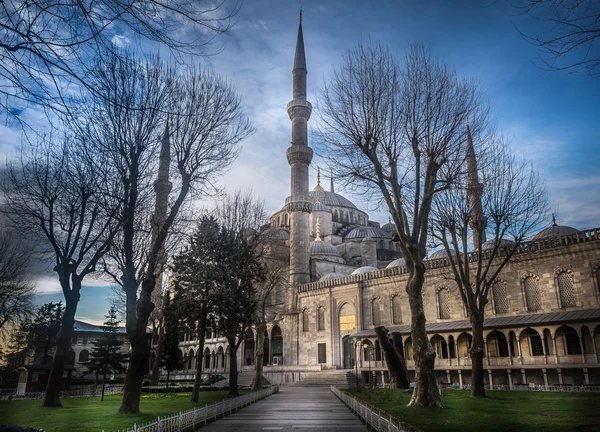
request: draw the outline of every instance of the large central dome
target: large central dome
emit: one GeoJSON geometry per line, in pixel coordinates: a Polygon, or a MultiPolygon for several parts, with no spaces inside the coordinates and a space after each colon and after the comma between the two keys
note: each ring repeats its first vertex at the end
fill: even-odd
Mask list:
{"type": "MultiPolygon", "coordinates": [[[[323,190],[313,190],[309,191],[309,195],[310,199],[313,204],[318,202],[327,206],[342,207],[358,210],[358,208],[351,201],[344,197],[336,193],[323,190]]],[[[289,196],[286,200],[286,202],[289,202],[290,198],[289,196]]],[[[285,205],[282,209],[282,211],[286,210],[285,205]]]]}

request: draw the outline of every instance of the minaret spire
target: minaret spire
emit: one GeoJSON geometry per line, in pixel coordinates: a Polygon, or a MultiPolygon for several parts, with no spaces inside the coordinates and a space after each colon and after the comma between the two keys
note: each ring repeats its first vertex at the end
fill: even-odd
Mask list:
{"type": "Polygon", "coordinates": [[[471,219],[470,223],[473,233],[473,239],[474,247],[477,251],[482,243],[486,242],[486,236],[485,229],[487,225],[487,221],[483,213],[482,202],[482,197],[483,185],[479,183],[477,161],[468,119],[468,116],[466,122],[467,132],[467,152],[466,157],[468,180],[467,189],[471,210],[471,219]]]}
{"type": "Polygon", "coordinates": [[[324,190],[320,183],[321,176],[320,175],[320,169],[318,166],[317,171],[317,184],[314,189],[314,191],[324,191],[324,190]]]}
{"type": "Polygon", "coordinates": [[[334,193],[334,183],[333,172],[331,168],[330,172],[331,176],[330,177],[330,192],[334,193]]]}
{"type": "Polygon", "coordinates": [[[309,216],[312,209],[312,202],[309,195],[309,167],[312,160],[313,152],[308,145],[308,123],[313,108],[307,100],[307,71],[302,28],[302,20],[300,16],[293,68],[293,99],[288,104],[287,109],[292,125],[292,137],[291,144],[286,153],[291,170],[291,194],[286,206],[290,217],[290,280],[286,301],[286,309],[290,312],[297,312],[297,293],[298,285],[310,282],[310,258],[309,251],[310,237],[309,216]]]}

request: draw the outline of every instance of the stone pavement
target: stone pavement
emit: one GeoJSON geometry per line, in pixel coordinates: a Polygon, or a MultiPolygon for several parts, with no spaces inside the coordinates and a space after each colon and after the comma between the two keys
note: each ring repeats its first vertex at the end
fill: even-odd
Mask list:
{"type": "Polygon", "coordinates": [[[367,427],[327,388],[280,387],[279,393],[248,406],[233,414],[201,428],[202,432],[225,432],[240,431],[247,432],[279,431],[283,432],[290,431],[298,432],[307,431],[313,432],[320,431],[366,431],[367,427]]]}

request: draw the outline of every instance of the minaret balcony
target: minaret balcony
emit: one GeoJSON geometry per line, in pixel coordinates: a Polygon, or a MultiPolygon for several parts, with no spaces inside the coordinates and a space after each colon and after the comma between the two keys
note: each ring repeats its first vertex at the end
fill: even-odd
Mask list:
{"type": "Polygon", "coordinates": [[[312,107],[311,103],[305,100],[301,99],[297,99],[290,101],[287,105],[287,111],[290,118],[292,120],[295,118],[303,118],[307,120],[309,119],[312,111],[312,107]]]}
{"type": "Polygon", "coordinates": [[[309,147],[305,145],[293,145],[286,150],[286,156],[289,164],[292,165],[299,163],[304,164],[308,166],[311,163],[313,155],[313,150],[309,147]]]}

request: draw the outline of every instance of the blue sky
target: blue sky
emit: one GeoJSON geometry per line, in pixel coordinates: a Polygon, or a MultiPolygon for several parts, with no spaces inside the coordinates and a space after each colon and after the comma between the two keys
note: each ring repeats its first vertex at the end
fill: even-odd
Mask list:
{"type": "MultiPolygon", "coordinates": [[[[523,41],[514,26],[531,33],[542,30],[539,23],[521,15],[505,1],[366,1],[345,1],[311,2],[263,0],[246,0],[239,15],[239,21],[225,38],[225,50],[204,64],[230,78],[242,97],[245,109],[257,132],[244,142],[241,156],[220,182],[229,189],[239,188],[250,189],[264,198],[272,210],[280,209],[289,191],[289,166],[285,157],[291,133],[285,106],[291,98],[291,74],[300,5],[304,12],[303,26],[308,68],[309,99],[314,103],[317,90],[339,63],[344,52],[366,36],[386,44],[400,57],[411,43],[422,41],[462,74],[479,78],[492,102],[499,129],[509,135],[516,152],[534,161],[545,176],[551,200],[558,209],[559,222],[581,229],[600,226],[600,81],[558,72],[546,73],[532,64],[539,54],[536,48],[523,41]]],[[[87,287],[81,297],[79,318],[101,320],[108,307],[108,289],[104,286],[87,287]]],[[[384,222],[388,219],[384,212],[350,194],[345,195],[369,211],[372,219],[384,222]]],[[[0,139],[0,154],[17,136],[16,131],[4,130],[0,139]]],[[[58,288],[49,280],[39,288],[47,292],[58,288]]],[[[311,187],[315,182],[318,158],[313,161],[311,187]]],[[[94,285],[106,285],[99,281],[93,281],[94,285]]],[[[48,294],[39,298],[46,302],[48,294]]]]}

